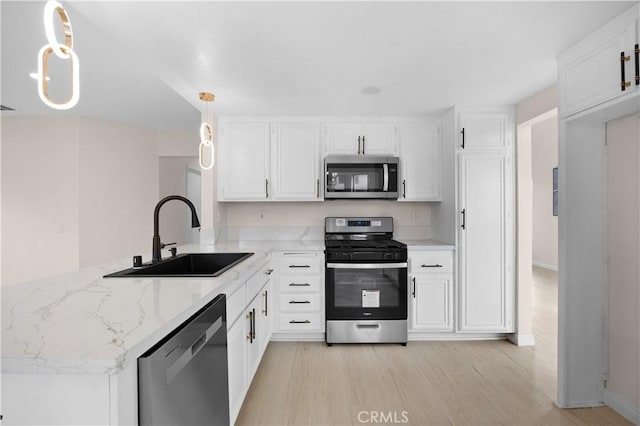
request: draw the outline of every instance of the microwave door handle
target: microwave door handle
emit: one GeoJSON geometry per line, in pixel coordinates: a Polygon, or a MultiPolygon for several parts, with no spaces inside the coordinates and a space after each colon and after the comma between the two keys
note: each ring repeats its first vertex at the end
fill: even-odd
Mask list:
{"type": "Polygon", "coordinates": [[[389,176],[388,168],[388,164],[384,162],[383,167],[383,173],[384,171],[383,180],[383,192],[388,192],[389,176]]]}

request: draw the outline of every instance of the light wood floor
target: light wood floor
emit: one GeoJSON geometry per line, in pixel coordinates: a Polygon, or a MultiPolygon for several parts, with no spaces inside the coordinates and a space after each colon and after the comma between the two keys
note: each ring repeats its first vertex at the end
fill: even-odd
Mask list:
{"type": "Polygon", "coordinates": [[[556,273],[534,267],[534,321],[535,347],[517,347],[505,341],[410,342],[406,348],[399,345],[335,345],[329,348],[323,343],[298,343],[270,342],[237,421],[237,425],[347,425],[380,424],[371,421],[371,412],[383,412],[392,423],[418,425],[506,425],[581,424],[596,425],[631,424],[608,407],[584,409],[560,410],[553,403],[556,391],[557,309],[556,273]]]}

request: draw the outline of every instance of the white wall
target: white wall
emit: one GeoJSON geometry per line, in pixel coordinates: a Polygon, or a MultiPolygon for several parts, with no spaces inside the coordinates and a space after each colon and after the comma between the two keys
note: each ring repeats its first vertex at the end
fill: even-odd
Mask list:
{"type": "MultiPolygon", "coordinates": [[[[186,196],[186,175],[188,166],[199,167],[198,157],[160,157],[159,162],[159,199],[169,195],[179,195],[186,196]]],[[[177,201],[170,201],[163,206],[160,213],[160,235],[163,243],[176,242],[178,245],[183,244],[187,241],[186,227],[191,224],[190,217],[190,210],[184,203],[177,201]]]]}
{"type": "Polygon", "coordinates": [[[607,123],[608,171],[608,226],[609,248],[609,361],[609,378],[607,391],[639,413],[640,409],[640,261],[640,222],[639,218],[640,190],[640,120],[636,114],[611,122],[607,123]]]}
{"type": "Polygon", "coordinates": [[[80,118],[79,148],[80,158],[79,167],[80,205],[79,209],[80,231],[80,267],[103,263],[138,254],[148,254],[151,250],[153,231],[153,209],[158,199],[158,161],[155,131],[124,124],[88,118],[80,118]]]}
{"type": "Polygon", "coordinates": [[[9,117],[3,114],[1,132],[2,146],[2,286],[49,275],[75,270],[79,265],[79,184],[78,118],[69,116],[61,117],[9,117]]]}
{"type": "Polygon", "coordinates": [[[533,264],[557,271],[558,261],[558,217],[552,214],[553,197],[552,192],[553,185],[552,172],[553,168],[558,166],[558,138],[557,115],[532,126],[531,131],[533,194],[533,264]]]}

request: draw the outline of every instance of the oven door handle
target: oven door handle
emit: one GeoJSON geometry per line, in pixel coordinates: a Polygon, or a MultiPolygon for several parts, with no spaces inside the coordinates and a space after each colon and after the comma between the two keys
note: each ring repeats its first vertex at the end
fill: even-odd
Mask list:
{"type": "Polygon", "coordinates": [[[340,263],[327,263],[326,266],[329,269],[378,269],[401,268],[407,268],[408,264],[405,262],[401,263],[340,263]]]}

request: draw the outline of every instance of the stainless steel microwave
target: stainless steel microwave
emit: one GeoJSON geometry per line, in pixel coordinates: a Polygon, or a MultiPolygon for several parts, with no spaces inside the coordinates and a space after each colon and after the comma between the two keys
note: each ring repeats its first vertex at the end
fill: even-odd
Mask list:
{"type": "Polygon", "coordinates": [[[326,156],[325,161],[325,199],[398,199],[399,157],[356,155],[342,155],[340,156],[326,156]]]}

